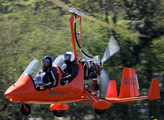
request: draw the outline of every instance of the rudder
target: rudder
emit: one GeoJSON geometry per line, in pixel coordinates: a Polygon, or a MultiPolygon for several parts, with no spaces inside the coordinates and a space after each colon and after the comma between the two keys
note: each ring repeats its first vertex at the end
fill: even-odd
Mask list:
{"type": "Polygon", "coordinates": [[[136,77],[135,70],[136,69],[124,67],[123,70],[122,78],[121,83],[120,93],[119,98],[122,98],[135,97],[139,96],[138,83],[138,81],[136,77]]]}

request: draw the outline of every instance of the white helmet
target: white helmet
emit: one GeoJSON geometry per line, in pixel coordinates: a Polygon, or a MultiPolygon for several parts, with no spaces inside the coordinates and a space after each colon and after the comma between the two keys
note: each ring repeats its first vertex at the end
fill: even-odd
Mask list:
{"type": "Polygon", "coordinates": [[[63,61],[65,62],[70,61],[68,62],[73,62],[75,58],[75,55],[71,52],[66,52],[63,56],[63,61]]]}

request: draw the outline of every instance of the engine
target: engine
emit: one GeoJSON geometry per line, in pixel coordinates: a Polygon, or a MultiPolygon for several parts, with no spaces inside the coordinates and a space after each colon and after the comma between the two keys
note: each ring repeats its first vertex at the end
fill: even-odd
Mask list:
{"type": "Polygon", "coordinates": [[[85,79],[89,79],[96,78],[101,75],[102,65],[99,55],[98,55],[94,57],[89,59],[90,60],[84,59],[82,60],[84,69],[84,77],[85,79]]]}
{"type": "Polygon", "coordinates": [[[102,75],[101,74],[102,66],[101,60],[99,55],[95,56],[94,57],[89,59],[89,60],[84,59],[82,60],[84,69],[84,79],[88,79],[86,80],[91,79],[92,81],[92,90],[93,88],[92,92],[93,91],[92,93],[98,96],[99,96],[99,81],[98,76],[102,75]]]}

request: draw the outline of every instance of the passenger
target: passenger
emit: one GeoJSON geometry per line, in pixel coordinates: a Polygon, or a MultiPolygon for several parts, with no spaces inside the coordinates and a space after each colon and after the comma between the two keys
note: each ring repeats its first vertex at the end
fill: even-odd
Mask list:
{"type": "Polygon", "coordinates": [[[79,67],[75,59],[75,55],[71,52],[66,52],[63,56],[63,61],[65,62],[64,66],[63,64],[61,68],[63,72],[63,74],[60,81],[61,85],[64,85],[68,83],[69,82],[70,82],[78,75],[79,67]]]}
{"type": "Polygon", "coordinates": [[[52,57],[48,56],[46,56],[41,60],[42,64],[42,69],[40,69],[34,79],[34,83],[35,83],[37,89],[39,90],[41,86],[42,87],[45,89],[50,88],[51,88],[57,85],[57,71],[56,73],[55,69],[52,68],[52,64],[53,60],[52,57]]]}

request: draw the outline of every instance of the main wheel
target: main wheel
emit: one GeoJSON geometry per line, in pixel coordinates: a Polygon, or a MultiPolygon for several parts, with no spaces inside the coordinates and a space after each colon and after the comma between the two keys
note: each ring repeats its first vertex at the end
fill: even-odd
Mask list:
{"type": "Polygon", "coordinates": [[[53,111],[52,111],[55,116],[60,117],[63,115],[64,111],[61,111],[55,110],[53,111]]]}
{"type": "Polygon", "coordinates": [[[96,114],[101,115],[106,111],[104,110],[94,109],[96,114]]]}
{"type": "Polygon", "coordinates": [[[30,105],[26,104],[25,103],[25,107],[28,109],[25,109],[23,103],[20,108],[21,113],[26,116],[27,116],[31,113],[31,109],[30,105]]]}

